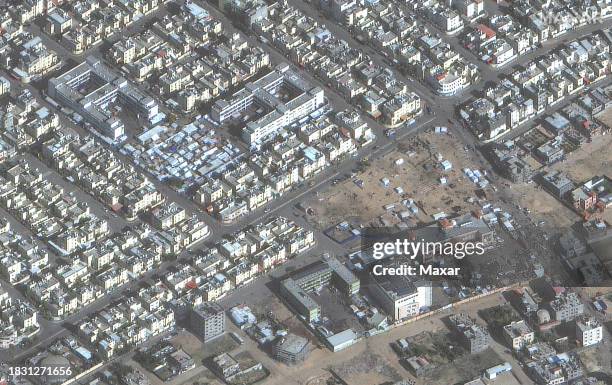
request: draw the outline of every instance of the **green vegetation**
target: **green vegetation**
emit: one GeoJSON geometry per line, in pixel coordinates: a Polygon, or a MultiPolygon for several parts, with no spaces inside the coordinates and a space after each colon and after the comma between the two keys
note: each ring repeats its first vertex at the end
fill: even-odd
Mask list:
{"type": "Polygon", "coordinates": [[[491,330],[495,332],[500,330],[506,325],[510,324],[511,322],[521,320],[519,315],[509,304],[505,304],[489,308],[479,311],[480,315],[485,321],[488,325],[491,330]]]}

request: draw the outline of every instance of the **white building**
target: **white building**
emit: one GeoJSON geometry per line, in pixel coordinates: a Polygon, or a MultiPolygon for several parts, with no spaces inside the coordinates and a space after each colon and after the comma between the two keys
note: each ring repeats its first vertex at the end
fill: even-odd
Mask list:
{"type": "Polygon", "coordinates": [[[432,291],[431,282],[422,281],[418,282],[413,282],[408,276],[402,275],[395,276],[393,275],[372,275],[373,280],[372,291],[375,298],[383,309],[395,322],[418,315],[423,310],[432,306],[432,291]]]}
{"type": "Polygon", "coordinates": [[[533,342],[535,338],[535,334],[533,330],[526,324],[524,320],[519,320],[521,321],[513,322],[504,326],[504,337],[507,343],[511,346],[513,350],[518,351],[529,345],[533,342]]]}
{"type": "Polygon", "coordinates": [[[453,11],[455,10],[441,8],[431,10],[431,16],[434,22],[442,29],[446,32],[450,34],[456,33],[463,28],[464,24],[462,19],[457,12],[453,11]]]}
{"type": "Polygon", "coordinates": [[[9,92],[10,90],[10,84],[9,80],[4,77],[0,76],[0,95],[3,95],[9,92]]]}
{"type": "Polygon", "coordinates": [[[484,12],[484,0],[452,0],[452,6],[459,11],[461,15],[468,17],[466,18],[472,19],[484,12]]]}
{"type": "Polygon", "coordinates": [[[603,340],[603,331],[602,326],[600,322],[594,318],[588,318],[576,321],[576,337],[582,346],[590,346],[598,343],[603,340]]]}
{"type": "Polygon", "coordinates": [[[270,73],[256,81],[247,83],[243,89],[232,95],[231,99],[216,101],[211,110],[211,118],[218,123],[222,123],[231,118],[235,118],[254,105],[258,106],[262,111],[268,111],[256,119],[249,121],[248,116],[242,117],[245,124],[241,137],[249,144],[261,143],[275,134],[280,128],[285,127],[307,116],[325,104],[324,91],[319,87],[313,87],[309,84],[286,64],[280,64],[270,73]],[[283,101],[278,96],[279,90],[284,87],[295,95],[291,100],[283,101]]]}
{"type": "Polygon", "coordinates": [[[435,87],[438,94],[445,96],[449,96],[454,95],[464,89],[467,85],[464,78],[461,75],[445,72],[432,76],[431,80],[435,87]]]}
{"type": "Polygon", "coordinates": [[[48,86],[48,94],[58,102],[76,111],[97,128],[103,134],[115,140],[124,134],[124,123],[108,108],[112,103],[119,101],[134,112],[145,121],[150,121],[158,115],[159,108],[156,102],[120,75],[115,73],[99,59],[89,55],[84,62],[62,74],[61,76],[50,79],[48,86]]]}

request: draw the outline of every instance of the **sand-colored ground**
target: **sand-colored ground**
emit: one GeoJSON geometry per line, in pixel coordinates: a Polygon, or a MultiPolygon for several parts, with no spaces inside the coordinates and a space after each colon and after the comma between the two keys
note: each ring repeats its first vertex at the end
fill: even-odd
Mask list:
{"type": "Polygon", "coordinates": [[[565,228],[570,226],[579,219],[576,213],[545,190],[535,183],[519,185],[517,184],[512,185],[505,191],[506,195],[510,197],[512,202],[518,204],[521,208],[525,208],[529,210],[531,216],[536,223],[544,221],[542,225],[544,229],[549,229],[558,232],[560,228],[565,228]]]}
{"type": "MultiPolygon", "coordinates": [[[[442,313],[433,317],[420,320],[367,339],[335,354],[324,348],[314,350],[303,364],[298,367],[289,367],[273,360],[259,349],[249,349],[255,358],[260,361],[271,370],[271,376],[265,381],[265,385],[311,384],[317,377],[329,375],[329,369],[333,369],[352,385],[375,385],[389,382],[398,376],[409,379],[415,379],[400,363],[397,355],[392,349],[390,344],[400,338],[413,336],[425,331],[447,330],[441,319],[451,313],[442,313]],[[361,362],[370,361],[374,363],[373,367],[370,371],[361,362]],[[381,362],[386,364],[381,366],[376,364],[381,362]],[[380,382],[371,382],[381,380],[380,382]]],[[[478,309],[493,306],[503,301],[501,295],[493,295],[471,303],[461,305],[458,311],[465,312],[476,318],[478,309]]],[[[417,379],[417,385],[426,384],[426,380],[417,379]]],[[[447,385],[442,382],[436,385],[447,385]]]]}
{"type": "MultiPolygon", "coordinates": [[[[535,183],[529,184],[510,184],[504,193],[511,201],[524,208],[529,209],[535,222],[544,221],[543,227],[555,233],[564,228],[569,227],[581,218],[572,210],[535,183]]],[[[568,155],[566,160],[553,165],[548,169],[561,171],[565,173],[577,184],[583,183],[594,176],[606,174],[610,176],[612,172],[612,151],[608,150],[612,147],[612,135],[602,135],[594,138],[592,143],[586,143],[580,148],[568,155]]],[[[601,217],[612,224],[612,210],[607,210],[601,217]]]]}
{"type": "Polygon", "coordinates": [[[604,344],[600,344],[600,345],[592,347],[588,349],[584,349],[579,351],[579,356],[581,360],[584,365],[587,372],[600,372],[609,373],[612,367],[610,359],[611,355],[610,351],[608,346],[604,344]]]}
{"type": "Polygon", "coordinates": [[[472,151],[465,151],[461,143],[449,135],[429,132],[400,142],[397,149],[374,161],[362,172],[321,193],[311,205],[317,212],[318,225],[323,229],[346,219],[365,224],[373,221],[378,222],[381,217],[392,223],[400,222],[395,213],[407,209],[398,205],[405,199],[413,199],[419,207],[419,213],[412,218],[417,221],[428,222],[432,221],[432,214],[443,211],[449,214],[454,211],[465,212],[477,207],[467,202],[467,198],[476,198],[475,190],[479,187],[463,175],[463,168],[478,169],[482,170],[484,166],[472,151]],[[443,159],[452,162],[452,169],[444,172],[439,165],[443,159]],[[393,210],[385,210],[384,206],[390,204],[397,205],[393,210]],[[445,177],[448,182],[444,185],[440,183],[440,177],[445,177]],[[385,187],[381,181],[386,177],[390,183],[385,187]],[[357,181],[363,181],[363,188],[357,185],[357,181]],[[402,192],[398,193],[395,188],[402,188],[402,192]]]}
{"type": "Polygon", "coordinates": [[[145,374],[151,385],[193,385],[194,383],[214,385],[222,385],[223,383],[206,367],[200,364],[193,369],[186,372],[176,377],[169,381],[164,382],[153,373],[148,371],[135,361],[131,359],[125,363],[125,364],[136,369],[145,374]]]}
{"type": "Polygon", "coordinates": [[[598,116],[598,120],[608,127],[612,127],[612,108],[608,108],[608,109],[604,111],[601,115],[598,116]]]}
{"type": "MultiPolygon", "coordinates": [[[[560,170],[568,174],[572,180],[579,183],[589,179],[595,175],[608,174],[609,177],[612,172],[612,134],[595,137],[591,143],[586,143],[578,149],[567,156],[567,160],[555,164],[550,168],[553,170],[560,170]]],[[[612,109],[610,114],[612,116],[612,109]]]]}
{"type": "Polygon", "coordinates": [[[175,347],[184,349],[183,350],[192,357],[197,364],[202,363],[203,360],[211,356],[223,353],[236,351],[239,345],[228,333],[208,343],[203,344],[198,337],[187,331],[183,331],[177,336],[172,339],[171,342],[175,347]]]}

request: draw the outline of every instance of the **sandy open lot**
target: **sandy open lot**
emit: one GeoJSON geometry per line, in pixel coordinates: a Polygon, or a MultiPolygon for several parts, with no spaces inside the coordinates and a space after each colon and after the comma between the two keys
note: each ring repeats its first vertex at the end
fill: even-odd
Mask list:
{"type": "Polygon", "coordinates": [[[510,186],[505,192],[512,202],[518,204],[521,208],[525,208],[529,210],[531,216],[536,223],[544,221],[542,228],[551,230],[553,233],[560,231],[561,228],[569,227],[579,219],[576,213],[534,182],[521,185],[515,184],[510,186]]]}
{"type": "Polygon", "coordinates": [[[396,213],[407,208],[398,206],[403,199],[413,199],[419,208],[419,212],[411,218],[416,222],[432,222],[432,214],[443,211],[449,214],[455,212],[466,212],[476,207],[473,203],[466,202],[468,198],[476,198],[475,190],[479,188],[463,174],[462,168],[477,169],[481,170],[486,167],[476,156],[472,150],[466,151],[457,139],[447,134],[437,134],[430,132],[399,142],[397,149],[374,161],[362,172],[321,193],[311,204],[317,214],[317,223],[322,229],[346,220],[362,224],[375,223],[380,225],[381,218],[392,224],[400,222],[396,213]],[[445,160],[451,161],[452,169],[446,171],[442,170],[440,163],[445,160]],[[397,205],[393,210],[385,210],[384,206],[390,204],[397,205]],[[448,180],[445,185],[439,181],[443,176],[448,180]],[[389,181],[385,187],[382,182],[383,177],[389,181]]]}
{"type": "Polygon", "coordinates": [[[131,359],[125,363],[145,374],[151,385],[191,385],[197,382],[201,384],[219,385],[223,384],[209,369],[202,365],[196,365],[196,367],[176,377],[169,381],[164,382],[154,374],[148,371],[135,361],[131,359]]]}
{"type": "MultiPolygon", "coordinates": [[[[566,161],[554,164],[551,168],[553,170],[560,170],[568,174],[575,182],[579,183],[589,179],[595,175],[610,174],[612,171],[612,152],[610,149],[612,145],[612,135],[611,134],[595,137],[591,143],[586,143],[580,148],[569,154],[566,161]]],[[[609,115],[612,124],[612,109],[609,115]]]]}
{"type": "Polygon", "coordinates": [[[608,108],[610,109],[605,110],[602,114],[598,116],[598,120],[602,122],[605,125],[609,127],[612,127],[612,108],[608,108]]]}
{"type": "MultiPolygon", "coordinates": [[[[533,182],[529,184],[510,184],[504,193],[510,201],[515,202],[522,207],[529,209],[535,222],[544,221],[543,228],[549,230],[551,234],[558,232],[562,229],[570,226],[581,218],[574,211],[544,190],[537,183],[533,182]]],[[[602,135],[594,138],[592,143],[586,143],[580,148],[568,155],[566,160],[555,164],[547,169],[552,170],[558,170],[564,172],[577,184],[583,183],[594,176],[606,174],[609,176],[612,171],[612,151],[609,150],[612,145],[612,135],[602,135]]],[[[604,220],[612,221],[612,210],[607,210],[602,216],[604,220]]],[[[609,117],[612,124],[612,110],[609,117]]]]}

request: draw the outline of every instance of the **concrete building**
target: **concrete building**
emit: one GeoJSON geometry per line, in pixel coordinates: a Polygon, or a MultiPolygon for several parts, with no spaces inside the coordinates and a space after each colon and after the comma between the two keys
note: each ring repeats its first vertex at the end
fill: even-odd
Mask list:
{"type": "Polygon", "coordinates": [[[435,87],[437,93],[444,96],[449,96],[454,95],[465,88],[466,84],[462,76],[460,76],[457,74],[443,72],[429,78],[430,83],[435,87]]]}
{"type": "Polygon", "coordinates": [[[48,94],[61,104],[72,109],[81,115],[104,135],[112,139],[117,139],[124,134],[124,123],[110,111],[109,106],[117,102],[124,104],[137,114],[139,118],[148,121],[157,116],[159,107],[156,102],[122,77],[115,73],[98,58],[89,55],[85,61],[62,75],[49,80],[48,89],[48,94]]]}
{"type": "Polygon", "coordinates": [[[312,298],[307,291],[301,288],[291,277],[281,282],[280,289],[281,294],[289,303],[294,309],[294,310],[305,318],[308,323],[319,319],[321,310],[319,305],[312,298]]]}
{"type": "Polygon", "coordinates": [[[284,297],[295,309],[300,314],[305,317],[310,322],[319,318],[320,314],[320,307],[309,294],[312,293],[325,286],[332,284],[346,295],[349,296],[358,292],[360,288],[360,281],[350,270],[340,262],[334,258],[325,258],[305,267],[281,282],[280,289],[281,293],[284,297]]]}
{"type": "Polygon", "coordinates": [[[452,10],[444,8],[431,8],[429,12],[434,23],[436,23],[438,27],[448,33],[453,33],[459,30],[463,27],[464,23],[460,16],[452,10]]]}
{"type": "Polygon", "coordinates": [[[57,8],[48,13],[46,19],[44,28],[47,33],[51,35],[62,34],[69,30],[72,26],[72,19],[62,8],[57,8]]]}
{"type": "Polygon", "coordinates": [[[36,78],[39,76],[43,76],[55,68],[60,64],[60,59],[56,52],[50,49],[45,45],[40,37],[36,36],[22,44],[17,61],[17,66],[13,69],[12,73],[18,76],[22,81],[27,82],[36,78]]]}
{"type": "Polygon", "coordinates": [[[561,198],[563,197],[574,188],[574,183],[570,180],[568,176],[560,171],[549,171],[542,175],[541,180],[542,186],[548,191],[556,197],[561,198]]]}
{"type": "Polygon", "coordinates": [[[597,319],[593,318],[584,318],[586,319],[581,319],[576,322],[576,338],[579,343],[583,346],[590,346],[598,343],[603,340],[603,330],[602,325],[597,319]]]}
{"type": "Polygon", "coordinates": [[[10,84],[9,80],[4,77],[0,76],[0,96],[10,92],[10,84]]]}
{"type": "Polygon", "coordinates": [[[476,323],[466,314],[461,313],[459,314],[455,314],[449,317],[449,321],[450,321],[463,346],[472,354],[482,352],[489,346],[490,336],[485,327],[476,323]]]}
{"type": "Polygon", "coordinates": [[[251,106],[255,105],[266,111],[255,120],[247,122],[243,128],[242,133],[243,140],[250,144],[258,144],[274,135],[281,128],[289,125],[313,112],[325,104],[324,91],[318,87],[313,87],[309,84],[286,64],[277,65],[276,69],[254,82],[247,83],[242,90],[237,92],[228,100],[217,100],[211,110],[211,118],[220,124],[233,117],[237,117],[251,106]],[[294,96],[289,101],[283,101],[277,96],[279,91],[284,87],[294,96]]]}
{"type": "Polygon", "coordinates": [[[421,100],[416,94],[413,93],[409,94],[396,96],[391,100],[382,106],[382,111],[385,122],[389,125],[396,125],[406,121],[413,117],[421,111],[421,100]]]}
{"type": "Polygon", "coordinates": [[[564,149],[559,145],[557,141],[550,141],[552,142],[547,142],[542,145],[535,150],[536,155],[542,159],[547,164],[551,164],[561,160],[565,154],[564,149]]]}
{"type": "Polygon", "coordinates": [[[452,0],[451,5],[460,12],[461,15],[465,16],[469,19],[472,19],[480,15],[484,12],[484,0],[452,0]]]}
{"type": "Polygon", "coordinates": [[[592,209],[597,203],[599,196],[604,196],[612,191],[612,181],[609,177],[605,176],[595,176],[578,187],[571,192],[571,199],[575,209],[580,211],[592,209]]]}
{"type": "Polygon", "coordinates": [[[201,338],[203,342],[208,342],[225,333],[225,314],[221,306],[212,302],[207,302],[194,307],[191,313],[190,320],[190,326],[192,330],[197,336],[201,338]]]}
{"type": "Polygon", "coordinates": [[[213,358],[212,363],[213,368],[223,379],[227,379],[232,377],[240,372],[240,364],[232,356],[227,353],[223,353],[213,358]]]}
{"type": "Polygon", "coordinates": [[[431,283],[426,281],[413,281],[408,276],[402,275],[397,276],[389,275],[378,275],[370,274],[371,282],[370,289],[374,297],[383,309],[395,322],[410,317],[417,315],[425,308],[431,307],[432,302],[432,290],[431,283]]]}
{"type": "Polygon", "coordinates": [[[151,220],[155,227],[161,230],[166,230],[174,226],[186,218],[186,210],[182,207],[173,202],[152,211],[151,220]]]}
{"type": "Polygon", "coordinates": [[[304,361],[310,350],[310,342],[305,338],[292,334],[288,334],[277,341],[273,348],[273,354],[276,359],[287,364],[295,364],[304,361]]]}
{"type": "MultiPolygon", "coordinates": [[[[478,218],[469,213],[450,219],[441,219],[438,223],[415,229],[413,233],[415,239],[421,239],[425,242],[454,243],[481,242],[486,246],[492,244],[495,239],[495,232],[486,224],[482,218],[478,218]]],[[[427,254],[422,253],[417,257],[421,258],[423,263],[429,263],[437,260],[441,257],[433,251],[427,254]]]]}
{"type": "Polygon", "coordinates": [[[552,356],[538,362],[532,362],[527,365],[527,369],[537,384],[556,385],[571,383],[576,379],[580,378],[584,373],[579,359],[575,353],[564,353],[552,356]]]}
{"type": "Polygon", "coordinates": [[[358,278],[343,264],[334,258],[329,258],[325,260],[329,268],[332,272],[331,281],[332,284],[347,296],[358,293],[360,289],[360,282],[358,278]]]}
{"type": "Polygon", "coordinates": [[[520,350],[534,342],[535,335],[533,330],[526,324],[524,320],[519,320],[521,321],[513,322],[504,326],[503,330],[504,332],[504,337],[509,346],[516,351],[520,350]]]}
{"type": "Polygon", "coordinates": [[[554,319],[561,322],[570,321],[583,314],[584,312],[584,305],[576,293],[572,292],[560,294],[556,299],[550,302],[551,315],[555,318],[554,319]]]}

